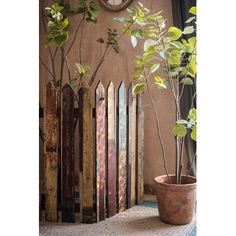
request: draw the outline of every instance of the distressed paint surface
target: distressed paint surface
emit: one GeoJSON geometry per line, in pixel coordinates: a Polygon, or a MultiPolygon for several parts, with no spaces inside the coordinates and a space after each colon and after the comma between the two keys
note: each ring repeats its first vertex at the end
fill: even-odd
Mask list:
{"type": "Polygon", "coordinates": [[[105,91],[103,86],[100,81],[96,89],[96,144],[96,155],[97,187],[97,222],[101,221],[105,219],[105,182],[106,164],[105,166],[106,160],[106,129],[105,116],[106,114],[105,91]]]}
{"type": "Polygon", "coordinates": [[[75,222],[75,212],[74,191],[74,132],[73,128],[74,122],[74,96],[73,91],[67,83],[63,88],[62,95],[63,102],[62,103],[62,222],[75,222]]]}
{"type": "Polygon", "coordinates": [[[135,191],[136,185],[136,97],[137,96],[132,93],[133,86],[134,85],[130,84],[128,92],[128,169],[128,182],[128,195],[127,193],[128,199],[128,207],[132,207],[135,205],[136,193],[136,189],[135,191]]]}
{"type": "Polygon", "coordinates": [[[127,144],[127,129],[126,125],[127,125],[126,103],[126,89],[124,83],[122,82],[119,88],[118,97],[118,206],[119,212],[124,211],[126,208],[126,195],[127,169],[126,171],[127,166],[126,161],[127,163],[127,150],[126,152],[127,144]]]}
{"type": "Polygon", "coordinates": [[[80,190],[80,221],[84,223],[95,223],[95,210],[93,206],[94,200],[93,201],[94,185],[94,170],[93,147],[93,131],[92,108],[92,94],[90,89],[84,85],[84,86],[80,88],[79,93],[79,112],[80,116],[79,125],[79,131],[80,135],[79,144],[80,161],[79,163],[80,171],[79,176],[80,182],[79,180],[80,190]]]}
{"type": "Polygon", "coordinates": [[[110,82],[107,92],[107,146],[107,151],[108,149],[107,158],[108,171],[107,176],[107,188],[108,210],[107,208],[108,217],[110,217],[116,214],[116,190],[117,184],[116,186],[117,178],[116,179],[117,172],[116,165],[117,161],[116,156],[116,91],[114,86],[112,82],[110,82]]]}
{"type": "Polygon", "coordinates": [[[45,132],[45,142],[44,146],[45,168],[44,175],[45,173],[44,181],[45,179],[45,186],[46,208],[46,220],[51,221],[58,222],[57,207],[57,185],[58,165],[57,142],[57,96],[56,89],[52,81],[47,84],[46,97],[46,103],[45,126],[44,125],[45,132]]]}
{"type": "Polygon", "coordinates": [[[136,184],[137,204],[141,204],[143,203],[144,193],[144,118],[143,99],[143,95],[139,94],[137,98],[137,144],[137,165],[136,184]]]}

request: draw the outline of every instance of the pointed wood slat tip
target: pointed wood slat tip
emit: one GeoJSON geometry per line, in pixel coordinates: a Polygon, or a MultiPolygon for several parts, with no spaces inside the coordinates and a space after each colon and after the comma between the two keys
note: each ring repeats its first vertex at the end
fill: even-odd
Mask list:
{"type": "Polygon", "coordinates": [[[108,85],[107,90],[110,88],[114,88],[115,87],[113,82],[111,80],[108,85]]]}
{"type": "Polygon", "coordinates": [[[124,81],[121,81],[121,82],[118,89],[121,90],[122,89],[126,89],[124,81]]]}
{"type": "Polygon", "coordinates": [[[55,87],[56,89],[55,84],[53,80],[51,80],[47,83],[47,87],[50,87],[55,89],[55,87]]]}
{"type": "Polygon", "coordinates": [[[62,90],[71,89],[73,92],[73,90],[69,84],[67,83],[63,86],[62,90]]]}
{"type": "Polygon", "coordinates": [[[133,82],[130,82],[128,89],[129,90],[131,90],[131,92],[134,86],[133,82]]]}
{"type": "Polygon", "coordinates": [[[96,86],[95,90],[102,89],[104,89],[103,83],[99,80],[96,86]]]}

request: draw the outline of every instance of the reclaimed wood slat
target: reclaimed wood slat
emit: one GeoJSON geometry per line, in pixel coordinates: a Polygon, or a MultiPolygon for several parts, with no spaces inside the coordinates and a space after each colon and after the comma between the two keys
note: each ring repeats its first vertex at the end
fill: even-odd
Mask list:
{"type": "Polygon", "coordinates": [[[93,116],[92,99],[92,95],[91,91],[87,86],[83,85],[79,90],[79,114],[80,118],[79,123],[79,131],[80,135],[79,142],[79,159],[80,157],[79,166],[79,175],[80,197],[80,221],[83,223],[96,223],[96,212],[94,208],[94,202],[93,198],[94,188],[94,169],[93,146],[93,122],[92,118],[93,116]]]}
{"type": "Polygon", "coordinates": [[[57,142],[57,94],[56,89],[53,82],[48,82],[46,90],[46,105],[45,124],[44,128],[45,132],[44,157],[44,163],[45,169],[44,173],[45,187],[46,212],[46,220],[49,221],[54,221],[54,222],[58,221],[57,206],[57,185],[58,165],[57,142]]]}
{"type": "Polygon", "coordinates": [[[116,154],[116,91],[114,86],[112,82],[110,82],[110,83],[107,90],[107,151],[108,149],[107,156],[107,167],[108,171],[107,176],[107,197],[108,201],[107,206],[107,211],[108,217],[110,217],[116,214],[116,187],[117,177],[116,179],[117,172],[116,165],[117,161],[116,154]]]}
{"type": "Polygon", "coordinates": [[[74,190],[74,132],[73,128],[74,122],[74,95],[73,91],[67,83],[62,90],[62,115],[61,119],[62,123],[62,148],[61,146],[62,154],[62,222],[75,222],[75,213],[74,190]]]}
{"type": "Polygon", "coordinates": [[[128,169],[127,167],[128,173],[128,179],[127,184],[128,182],[127,190],[128,188],[127,195],[127,204],[128,208],[132,207],[135,205],[136,195],[136,148],[136,97],[137,96],[132,93],[133,88],[133,84],[131,83],[128,90],[128,169]]]}
{"type": "Polygon", "coordinates": [[[105,118],[106,114],[106,107],[105,90],[101,82],[99,82],[96,89],[95,93],[96,99],[96,168],[97,174],[96,172],[97,178],[97,222],[101,221],[105,219],[105,182],[106,164],[105,166],[106,160],[106,122],[105,118]]]}
{"type": "Polygon", "coordinates": [[[137,162],[136,167],[137,167],[136,172],[136,192],[137,200],[136,204],[142,204],[144,199],[143,200],[144,194],[144,174],[143,176],[144,170],[144,116],[143,99],[144,99],[142,94],[138,94],[137,99],[137,119],[136,117],[137,123],[137,148],[136,147],[137,152],[136,154],[137,160],[136,158],[137,162]]]}
{"type": "Polygon", "coordinates": [[[118,166],[117,164],[118,170],[118,211],[121,212],[125,210],[126,208],[126,195],[127,169],[126,171],[127,165],[127,142],[126,144],[127,136],[127,121],[126,100],[126,89],[123,81],[120,85],[118,93],[118,166]]]}

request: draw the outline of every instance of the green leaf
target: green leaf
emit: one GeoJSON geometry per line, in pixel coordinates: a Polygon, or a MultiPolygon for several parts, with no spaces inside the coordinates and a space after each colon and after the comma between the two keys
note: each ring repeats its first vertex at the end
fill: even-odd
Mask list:
{"type": "Polygon", "coordinates": [[[172,131],[175,136],[183,137],[187,134],[187,130],[185,126],[182,124],[176,124],[172,131]]]}
{"type": "Polygon", "coordinates": [[[150,54],[148,54],[146,55],[145,53],[142,59],[142,62],[145,63],[147,63],[155,59],[156,59],[156,57],[150,54]]]}
{"type": "Polygon", "coordinates": [[[47,25],[49,28],[53,28],[55,25],[56,24],[52,21],[48,21],[47,25]]]}
{"type": "Polygon", "coordinates": [[[59,11],[55,16],[58,22],[62,20],[63,18],[63,16],[59,11]]]}
{"type": "Polygon", "coordinates": [[[194,27],[192,26],[188,26],[184,28],[183,34],[192,34],[194,31],[194,27]]]}
{"type": "Polygon", "coordinates": [[[196,19],[196,17],[194,16],[192,17],[191,17],[184,23],[189,23],[196,19]]]}
{"type": "Polygon", "coordinates": [[[63,32],[63,34],[61,35],[56,36],[55,39],[56,44],[60,47],[64,45],[64,44],[67,40],[69,36],[68,33],[69,32],[63,32]]]}
{"type": "Polygon", "coordinates": [[[154,73],[155,72],[159,69],[160,65],[161,64],[153,64],[150,68],[150,73],[154,73]]]}
{"type": "Polygon", "coordinates": [[[130,19],[123,17],[116,17],[112,19],[114,20],[114,21],[122,23],[130,23],[130,19]]]}
{"type": "Polygon", "coordinates": [[[113,50],[117,53],[119,53],[119,49],[118,44],[116,44],[112,46],[113,50]]]}
{"type": "Polygon", "coordinates": [[[173,40],[177,40],[182,36],[182,32],[179,28],[175,27],[170,27],[168,30],[168,37],[172,39],[173,40]]]}
{"type": "Polygon", "coordinates": [[[138,42],[136,37],[132,35],[131,36],[131,42],[134,49],[137,45],[137,41],[138,42]]]}
{"type": "Polygon", "coordinates": [[[72,79],[74,80],[70,80],[69,83],[72,88],[73,89],[77,88],[78,84],[77,79],[72,79]]]}
{"type": "Polygon", "coordinates": [[[98,38],[96,41],[103,44],[104,43],[104,39],[102,38],[98,38]]]}
{"type": "Polygon", "coordinates": [[[181,63],[181,55],[182,55],[180,51],[178,50],[173,50],[170,54],[170,56],[166,59],[168,60],[168,64],[171,66],[179,66],[181,63]]]}
{"type": "Polygon", "coordinates": [[[132,81],[143,81],[144,79],[143,75],[137,74],[136,76],[135,74],[132,78],[132,81]]]}
{"type": "Polygon", "coordinates": [[[76,68],[79,75],[83,76],[85,74],[85,70],[84,66],[83,66],[79,63],[75,63],[76,68]]]}
{"type": "Polygon", "coordinates": [[[165,80],[163,79],[159,76],[156,76],[152,79],[154,79],[154,83],[157,85],[158,85],[159,88],[163,88],[166,89],[167,87],[165,83],[165,80]]]}
{"type": "Polygon", "coordinates": [[[193,85],[193,83],[192,79],[187,77],[187,78],[182,79],[181,83],[185,84],[186,85],[193,85]]]}
{"type": "Polygon", "coordinates": [[[136,84],[134,87],[132,92],[134,93],[132,94],[136,94],[135,95],[139,93],[145,86],[145,83],[139,83],[140,84],[136,84]]]}
{"type": "Polygon", "coordinates": [[[152,39],[147,39],[144,43],[144,51],[146,52],[149,48],[150,47],[156,45],[157,45],[157,41],[152,39]]]}
{"type": "Polygon", "coordinates": [[[159,53],[162,58],[164,59],[168,59],[169,56],[170,58],[171,54],[171,53],[167,51],[163,51],[159,53]]]}
{"type": "Polygon", "coordinates": [[[189,9],[189,13],[194,14],[192,15],[196,15],[197,8],[196,7],[196,6],[194,6],[189,9]]]}
{"type": "Polygon", "coordinates": [[[65,18],[63,22],[62,22],[60,26],[62,28],[60,29],[65,29],[68,25],[69,23],[68,18],[65,18]]]}
{"type": "Polygon", "coordinates": [[[196,133],[197,127],[195,124],[192,129],[191,135],[190,135],[193,140],[196,141],[197,141],[197,134],[196,133]]]}
{"type": "Polygon", "coordinates": [[[194,121],[196,121],[197,117],[197,110],[194,108],[193,108],[189,111],[188,118],[189,119],[190,119],[194,121]]]}
{"type": "Polygon", "coordinates": [[[45,42],[45,46],[46,48],[50,46],[50,45],[53,41],[53,38],[46,38],[45,42]]]}
{"type": "Polygon", "coordinates": [[[144,33],[143,30],[139,29],[134,29],[136,30],[132,30],[131,33],[132,35],[138,38],[142,39],[144,37],[144,33]]]}
{"type": "Polygon", "coordinates": [[[186,120],[182,119],[178,120],[175,122],[178,124],[187,124],[188,122],[186,120]]]}
{"type": "Polygon", "coordinates": [[[136,8],[128,7],[127,10],[130,14],[134,14],[136,10],[134,9],[136,8]]]}

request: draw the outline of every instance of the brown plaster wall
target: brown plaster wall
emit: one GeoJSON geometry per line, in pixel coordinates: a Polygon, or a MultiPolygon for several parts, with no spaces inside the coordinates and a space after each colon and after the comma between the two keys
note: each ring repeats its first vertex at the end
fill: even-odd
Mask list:
{"type": "MultiPolygon", "coordinates": [[[[112,52],[104,63],[103,67],[98,74],[93,86],[95,86],[100,79],[106,88],[111,79],[117,88],[122,80],[125,81],[126,87],[129,85],[133,71],[133,59],[136,54],[138,56],[140,49],[142,53],[142,43],[138,44],[137,48],[133,49],[129,37],[124,37],[120,42],[120,53],[118,54],[112,52]]],[[[122,28],[122,24],[112,21],[113,17],[122,16],[126,15],[126,10],[117,13],[108,11],[101,6],[101,12],[98,19],[98,24],[95,26],[89,24],[85,24],[83,41],[82,44],[82,64],[87,64],[91,66],[92,71],[93,71],[98,62],[98,58],[100,58],[104,48],[104,45],[97,43],[96,39],[100,37],[106,37],[106,28],[116,28],[120,32],[122,28]]],[[[154,115],[149,99],[145,92],[145,147],[144,170],[144,182],[152,185],[154,176],[164,174],[163,166],[160,151],[160,145],[158,140],[155,126],[154,115]]],[[[171,130],[175,121],[174,112],[175,108],[173,99],[169,90],[161,90],[157,91],[153,87],[155,102],[159,108],[160,114],[161,131],[163,135],[164,145],[165,145],[169,171],[171,174],[174,170],[174,160],[175,154],[174,139],[171,130]]],[[[163,15],[167,19],[168,25],[172,25],[172,17],[171,0],[146,0],[142,3],[152,11],[164,10],[163,15]]],[[[39,84],[40,90],[40,103],[43,108],[45,105],[45,85],[50,78],[48,74],[40,63],[40,80],[39,84]]],[[[50,65],[48,50],[44,48],[44,31],[42,25],[42,19],[40,16],[40,54],[43,60],[49,65],[50,65]]],[[[79,47],[76,46],[74,50],[70,52],[68,57],[71,67],[71,72],[75,75],[74,63],[79,60],[78,57],[79,47]]],[[[75,32],[75,25],[74,23],[80,20],[80,16],[73,18],[70,31],[75,32]]],[[[49,1],[47,0],[45,5],[49,6],[53,1],[49,1]]],[[[42,181],[42,169],[41,167],[40,178],[42,181]]],[[[79,45],[79,42],[77,38],[75,45],[79,45]]],[[[133,5],[138,3],[138,1],[134,0],[133,5]]],[[[67,77],[66,70],[65,71],[65,77],[67,77]]],[[[40,144],[41,149],[42,151],[42,144],[40,144]]],[[[163,72],[161,76],[165,76],[163,72]]]]}

